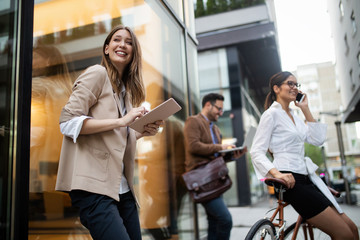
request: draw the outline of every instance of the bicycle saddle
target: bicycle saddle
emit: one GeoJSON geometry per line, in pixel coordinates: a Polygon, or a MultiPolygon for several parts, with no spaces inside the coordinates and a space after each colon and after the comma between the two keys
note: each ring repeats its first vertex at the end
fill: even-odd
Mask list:
{"type": "Polygon", "coordinates": [[[266,178],[264,181],[267,185],[272,186],[277,189],[283,188],[281,189],[286,190],[289,188],[286,186],[286,182],[284,180],[275,178],[266,178]]]}

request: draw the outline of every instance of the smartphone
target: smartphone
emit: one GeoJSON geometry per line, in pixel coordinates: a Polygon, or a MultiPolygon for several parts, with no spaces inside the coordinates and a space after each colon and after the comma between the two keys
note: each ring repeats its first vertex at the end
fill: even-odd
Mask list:
{"type": "Polygon", "coordinates": [[[296,97],[296,101],[300,103],[301,102],[302,102],[305,96],[304,94],[300,93],[298,93],[296,97]]]}

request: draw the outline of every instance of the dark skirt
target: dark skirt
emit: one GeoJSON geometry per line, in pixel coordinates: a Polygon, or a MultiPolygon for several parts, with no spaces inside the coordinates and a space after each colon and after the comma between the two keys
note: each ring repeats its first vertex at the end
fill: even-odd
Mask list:
{"type": "Polygon", "coordinates": [[[319,189],[315,186],[307,175],[305,175],[289,172],[282,172],[283,173],[292,173],[295,179],[295,184],[294,188],[286,190],[283,196],[285,201],[291,204],[294,209],[306,220],[311,218],[317,215],[326,209],[327,207],[332,206],[332,204],[329,199],[325,197],[319,189]]]}

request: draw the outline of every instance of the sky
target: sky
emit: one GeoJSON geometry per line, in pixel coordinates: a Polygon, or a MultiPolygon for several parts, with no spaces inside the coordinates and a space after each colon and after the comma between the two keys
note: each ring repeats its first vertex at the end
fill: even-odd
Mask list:
{"type": "Polygon", "coordinates": [[[334,44],[331,36],[330,21],[327,11],[327,0],[275,0],[275,9],[277,21],[280,54],[283,71],[295,71],[297,66],[315,63],[329,62],[335,62],[334,44]]]}

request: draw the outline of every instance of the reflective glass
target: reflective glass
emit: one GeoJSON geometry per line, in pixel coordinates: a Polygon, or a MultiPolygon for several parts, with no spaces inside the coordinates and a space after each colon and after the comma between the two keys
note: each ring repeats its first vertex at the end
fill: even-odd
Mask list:
{"type": "Polygon", "coordinates": [[[191,115],[193,115],[199,113],[201,109],[200,97],[199,93],[200,93],[199,85],[198,72],[198,63],[197,50],[196,45],[189,39],[191,38],[187,38],[187,53],[188,79],[191,101],[191,115]]]}
{"type": "MultiPolygon", "coordinates": [[[[193,227],[186,224],[192,221],[192,216],[189,210],[191,206],[180,176],[184,171],[183,124],[188,114],[188,106],[186,88],[186,59],[184,31],[159,1],[127,0],[108,0],[104,1],[90,0],[81,0],[71,1],[54,0],[50,1],[36,1],[34,15],[33,82],[31,112],[31,149],[30,168],[29,239],[91,239],[87,230],[80,223],[77,210],[72,207],[68,194],[54,191],[62,136],[59,129],[58,121],[61,109],[69,97],[72,83],[83,70],[91,65],[101,63],[101,47],[107,34],[114,25],[121,24],[131,27],[139,39],[143,56],[143,73],[146,89],[146,104],[152,108],[172,96],[184,109],[167,120],[159,133],[154,137],[146,137],[139,140],[137,144],[135,186],[140,204],[139,214],[144,239],[174,236],[183,239],[191,238],[193,227]]],[[[191,59],[197,56],[193,47],[191,59]]],[[[190,76],[194,78],[194,71],[190,76]]]]}
{"type": "Polygon", "coordinates": [[[179,18],[182,21],[184,21],[183,6],[183,0],[165,0],[168,2],[175,13],[179,18]]]}
{"type": "Polygon", "coordinates": [[[184,0],[185,19],[185,23],[190,33],[194,37],[196,36],[195,29],[195,24],[194,7],[193,0],[184,0]]]}
{"type": "Polygon", "coordinates": [[[199,85],[201,97],[206,94],[210,92],[216,92],[224,95],[225,99],[224,104],[224,111],[231,109],[230,93],[228,89],[229,87],[229,78],[227,58],[226,51],[224,48],[220,48],[220,49],[205,51],[198,54],[199,78],[199,85]]]}
{"type": "Polygon", "coordinates": [[[16,69],[15,62],[17,42],[17,30],[18,26],[16,24],[17,10],[14,1],[6,0],[2,0],[0,6],[1,17],[0,20],[1,29],[0,27],[0,238],[5,240],[10,239],[11,216],[12,204],[11,199],[13,164],[13,154],[14,148],[13,144],[14,140],[14,125],[16,122],[15,113],[15,92],[14,88],[15,84],[16,69]]]}

